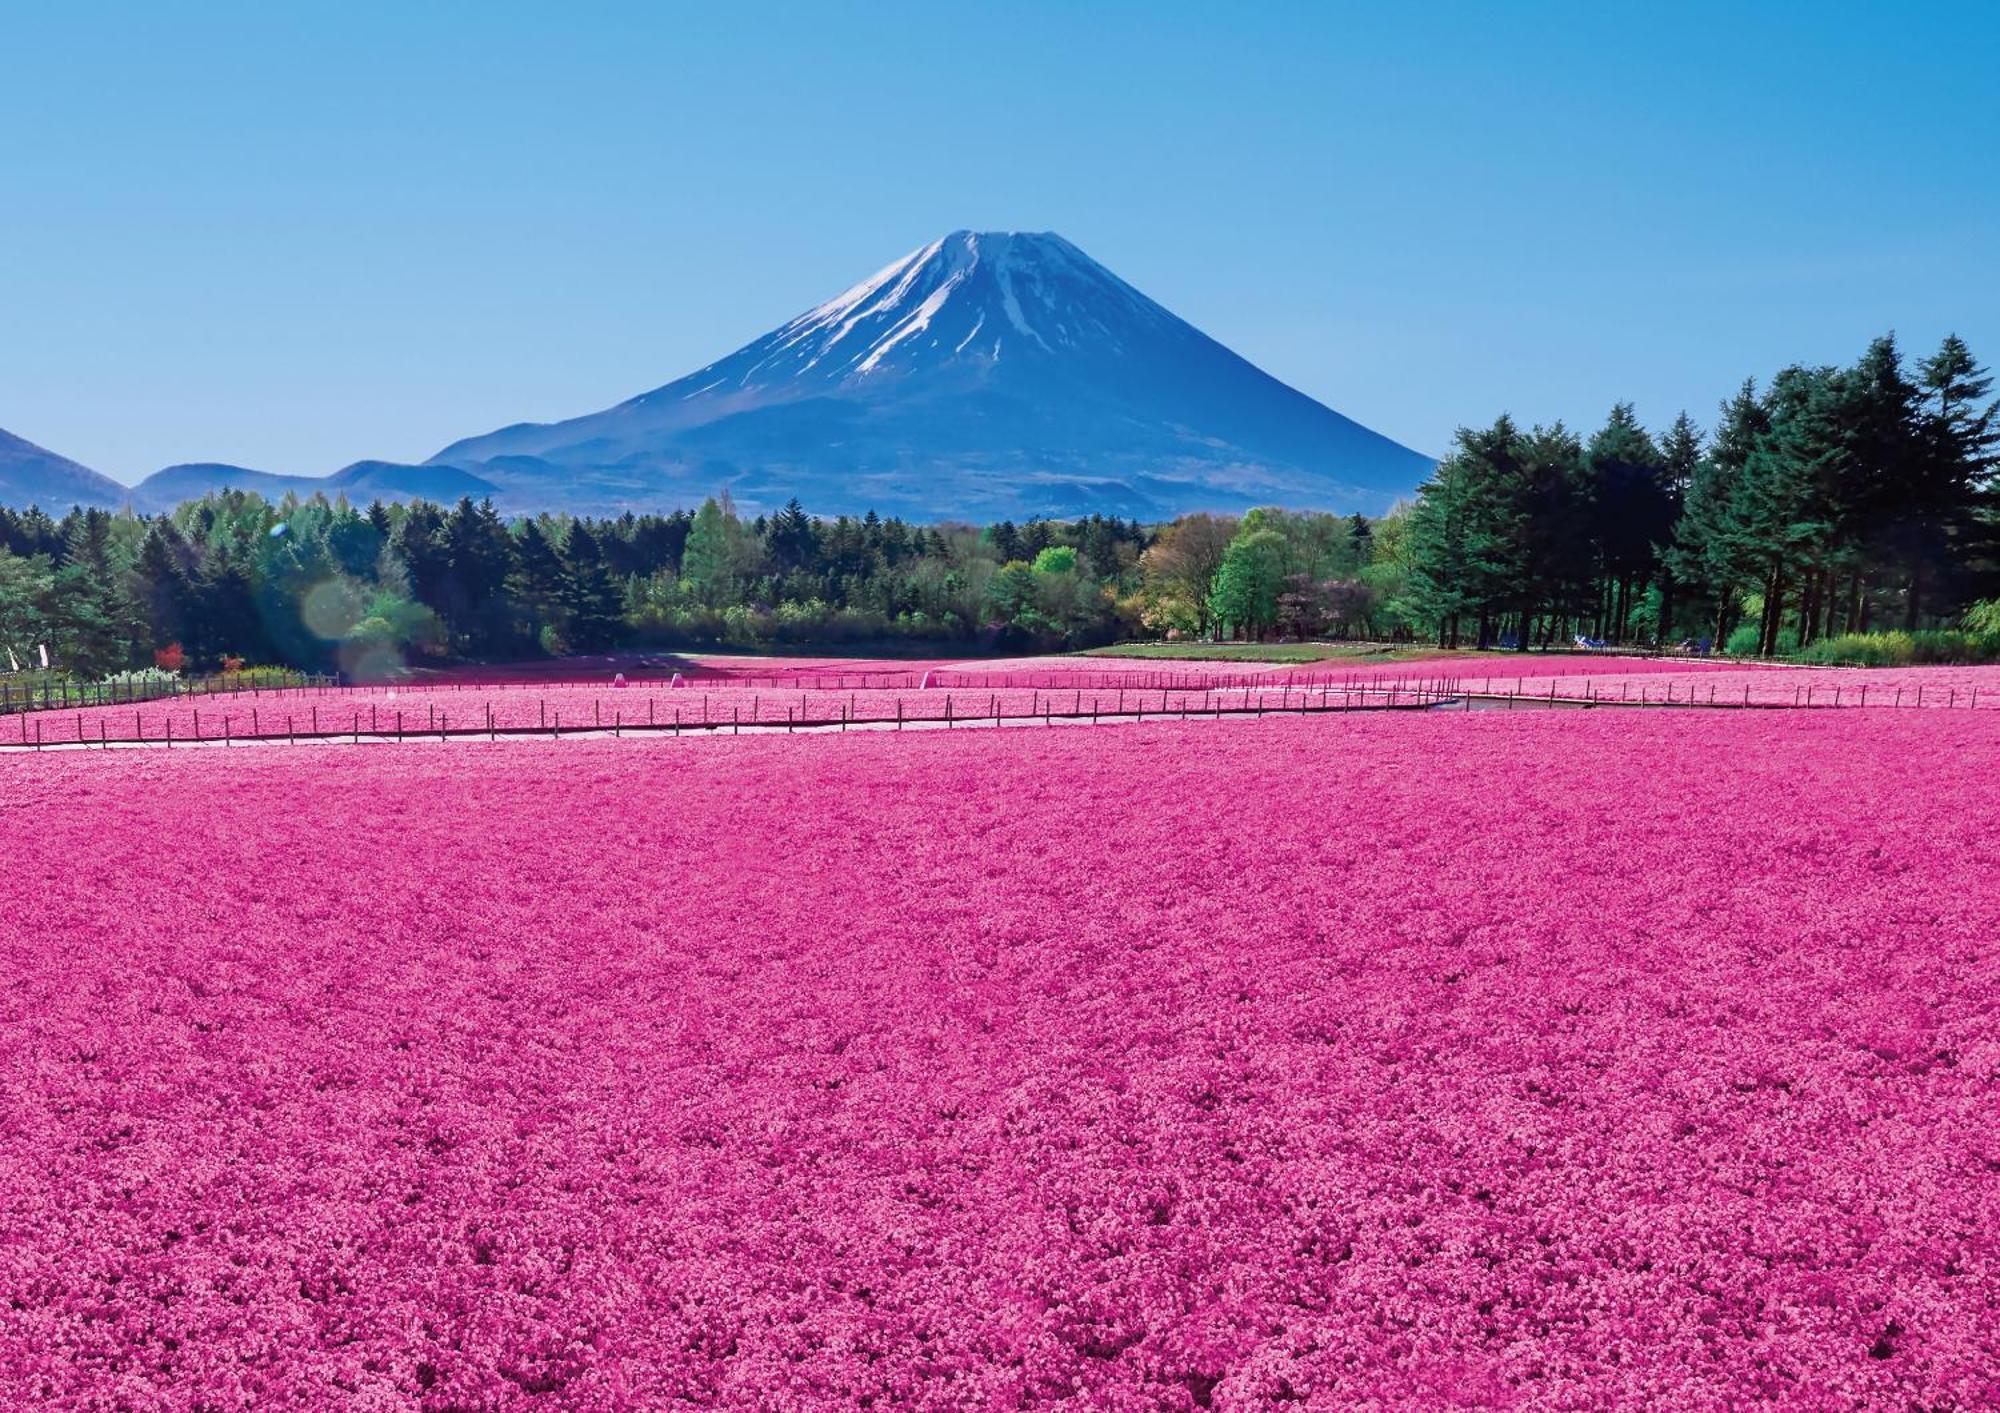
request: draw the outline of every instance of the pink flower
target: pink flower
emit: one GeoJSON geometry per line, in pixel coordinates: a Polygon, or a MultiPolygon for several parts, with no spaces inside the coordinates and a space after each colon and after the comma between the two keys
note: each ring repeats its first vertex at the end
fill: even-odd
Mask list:
{"type": "MultiPolygon", "coordinates": [[[[845,1407],[1432,1406],[1982,1406],[2000,1399],[2000,1147],[1992,1122],[2000,1065],[1998,717],[1959,711],[1346,714],[1096,729],[225,751],[62,752],[0,759],[0,1076],[0,1401],[10,1406],[845,1407]]],[[[477,711],[476,692],[399,694],[403,710],[477,711]]]]}

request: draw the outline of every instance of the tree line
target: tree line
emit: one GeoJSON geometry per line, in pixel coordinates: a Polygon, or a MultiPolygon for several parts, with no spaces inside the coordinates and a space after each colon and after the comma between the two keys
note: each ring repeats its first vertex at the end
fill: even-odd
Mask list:
{"type": "Polygon", "coordinates": [[[1368,585],[1374,529],[1365,517],[1255,509],[1246,516],[1189,515],[1160,528],[1117,517],[922,526],[876,516],[813,518],[795,500],[774,514],[740,517],[725,494],[691,511],[600,519],[547,515],[506,520],[487,502],[352,505],[319,497],[271,502],[251,492],[223,491],[156,516],[78,508],[62,517],[0,509],[0,643],[23,665],[46,643],[60,668],[88,677],[149,667],[208,671],[238,661],[368,673],[423,659],[506,660],[651,646],[936,643],[1014,651],[1086,646],[1136,635],[1342,635],[1397,631],[1383,596],[1368,585]]]}
{"type": "Polygon", "coordinates": [[[77,508],[58,520],[39,510],[0,510],[0,648],[28,667],[47,644],[58,667],[86,677],[155,667],[209,670],[237,661],[362,671],[423,658],[490,660],[600,652],[624,647],[981,640],[1007,648],[1107,642],[1121,630],[1117,600],[1151,537],[1138,523],[1101,515],[1078,521],[922,526],[871,515],[817,520],[795,501],[774,515],[741,518],[723,495],[691,511],[600,519],[547,515],[506,520],[487,502],[352,505],[319,497],[271,502],[253,493],[226,490],[155,516],[77,508]]]}
{"type": "Polygon", "coordinates": [[[1587,441],[1559,423],[1525,429],[1505,415],[1486,428],[1464,428],[1407,515],[1403,608],[1446,645],[1531,647],[1578,636],[1612,642],[1689,638],[1765,655],[1804,648],[1835,635],[1949,626],[1993,587],[2000,553],[1992,482],[2000,430],[1988,375],[1956,336],[1912,369],[1891,336],[1883,336],[1852,367],[1787,367],[1762,388],[1746,380],[1707,435],[1684,413],[1656,437],[1622,404],[1587,441]]]}
{"type": "Polygon", "coordinates": [[[150,668],[208,670],[237,661],[367,673],[426,658],[504,660],[639,647],[922,642],[1012,650],[1085,646],[1131,636],[1431,639],[1448,648],[1704,640],[1740,652],[1787,652],[1835,635],[1953,625],[2000,580],[1994,476],[2000,429],[1988,376],[1956,337],[1912,370],[1886,336],[1850,367],[1788,367],[1762,388],[1746,382],[1706,434],[1685,413],[1655,435],[1623,404],[1586,440],[1559,424],[1523,428],[1510,417],[1464,430],[1413,501],[1380,518],[1274,509],[1187,515],[1157,527],[1115,517],[920,526],[878,516],[814,518],[795,500],[775,513],[743,518],[724,495],[667,515],[501,517],[488,502],[368,504],[223,491],[156,516],[76,508],[64,516],[0,509],[0,666],[34,666],[46,644],[57,668],[86,677],[150,668]]]}

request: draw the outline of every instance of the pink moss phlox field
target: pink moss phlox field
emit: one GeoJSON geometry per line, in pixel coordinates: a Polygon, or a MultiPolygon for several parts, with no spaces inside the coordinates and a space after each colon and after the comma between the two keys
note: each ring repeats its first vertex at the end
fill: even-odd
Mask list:
{"type": "MultiPolygon", "coordinates": [[[[1001,672],[932,673],[932,684],[836,691],[820,684],[836,672],[805,672],[781,685],[721,678],[672,683],[634,679],[626,685],[515,682],[354,686],[167,698],[130,705],[60,709],[0,715],[0,746],[147,739],[282,737],[295,733],[434,731],[439,728],[521,730],[629,725],[731,721],[772,724],[801,721],[924,719],[1034,714],[1203,711],[1215,706],[1378,704],[1389,687],[1606,701],[2000,710],[2000,666],[1888,669],[1704,666],[1681,660],[1579,657],[1551,666],[1483,658],[1256,673],[1235,672],[1236,664],[1193,664],[1214,672],[1160,674],[1153,663],[1121,664],[1109,673],[1020,667],[1001,672]]],[[[832,664],[853,678],[851,659],[832,664]]]]}
{"type": "MultiPolygon", "coordinates": [[[[611,686],[518,685],[361,687],[159,699],[138,704],[39,711],[0,718],[0,746],[142,740],[241,739],[313,733],[416,734],[439,729],[521,731],[566,728],[731,723],[781,725],[791,721],[870,721],[967,719],[998,713],[1013,718],[1049,713],[1127,713],[1255,707],[1337,706],[1349,698],[1338,689],[1307,686],[1291,679],[1273,678],[1254,687],[1224,686],[1175,690],[1115,686],[971,689],[942,684],[932,689],[834,691],[702,683],[675,689],[652,683],[611,686]]],[[[1380,687],[1352,693],[1357,705],[1386,699],[1380,687]]]]}
{"type": "MultiPolygon", "coordinates": [[[[1285,668],[1287,672],[1308,675],[1330,671],[1357,678],[1434,676],[1497,682],[1526,678],[1571,680],[1600,675],[1671,675],[1679,677],[1703,677],[1717,670],[1738,665],[1710,659],[1683,656],[1649,657],[1609,654],[1467,653],[1447,654],[1397,661],[1361,660],[1353,663],[1301,664],[1285,668]]],[[[1752,665],[1751,670],[1789,670],[1781,665],[1752,665]]]]}
{"type": "Polygon", "coordinates": [[[1812,682],[1828,689],[1837,684],[1849,693],[1867,685],[1871,701],[1886,688],[1891,696],[1899,684],[1913,692],[1920,683],[1929,692],[1954,687],[1963,695],[1976,685],[1983,699],[1989,691],[2000,697],[2000,664],[1887,668],[1851,667],[1816,667],[1681,657],[1633,657],[1610,655],[1495,655],[1425,658],[1404,662],[1362,662],[1351,665],[1311,664],[1287,669],[1287,675],[1309,677],[1334,672],[1339,680],[1396,677],[1443,678],[1473,685],[1519,682],[1537,684],[1545,691],[1550,681],[1568,684],[1594,679],[1670,678],[1699,684],[1704,694],[1712,681],[1752,682],[1789,693],[1794,683],[1812,682]]]}
{"type": "Polygon", "coordinates": [[[17,755],[0,764],[0,835],[10,882],[0,941],[0,1406],[272,1408],[1080,1407],[1126,1409],[1394,1406],[1971,1408],[2000,1402],[2000,772],[2000,719],[1966,712],[1597,712],[1275,718],[1226,730],[1166,723],[1099,731],[736,738],[678,752],[587,740],[444,749],[17,755]]]}
{"type": "MultiPolygon", "coordinates": [[[[1524,673],[1516,680],[1523,693],[1545,693],[1553,682],[1561,695],[1574,695],[1586,689],[1600,699],[1626,695],[1660,700],[1671,681],[1676,699],[1742,701],[1746,693],[1753,704],[1782,705],[1809,700],[1814,705],[1932,707],[1977,705],[1978,709],[2000,709],[2000,665],[1875,668],[1718,665],[1696,673],[1672,671],[1667,662],[1641,663],[1636,671],[1599,670],[1574,676],[1567,668],[1524,673]]],[[[1477,690],[1487,676],[1468,665],[1457,674],[1457,680],[1477,690]]],[[[1500,688],[1506,679],[1495,673],[1491,680],[1500,688]]]]}

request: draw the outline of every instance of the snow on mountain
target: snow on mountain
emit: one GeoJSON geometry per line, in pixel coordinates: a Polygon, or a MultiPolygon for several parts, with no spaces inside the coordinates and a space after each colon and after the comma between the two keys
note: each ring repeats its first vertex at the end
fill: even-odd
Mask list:
{"type": "Polygon", "coordinates": [[[420,467],[363,461],[325,478],[287,476],[209,462],[167,467],[132,489],[0,431],[0,503],[63,509],[74,503],[159,509],[223,488],[374,499],[493,497],[503,510],[604,513],[689,506],[727,486],[746,509],[773,508],[796,494],[815,513],[878,511],[924,521],[1106,512],[1155,519],[1195,509],[1234,510],[1261,503],[1376,512],[1413,490],[1432,462],[1284,385],[1184,322],[1055,234],[958,232],[932,242],[718,362],[606,411],[552,424],[520,424],[451,445],[420,467]]]}
{"type": "Polygon", "coordinates": [[[432,463],[465,468],[499,485],[503,506],[603,511],[686,505],[726,485],[747,508],[775,506],[794,494],[818,513],[876,510],[925,520],[1109,512],[1158,518],[1193,509],[1233,509],[1264,503],[1379,512],[1422,480],[1433,463],[1275,380],[1134,289],[1059,235],[959,231],[925,246],[723,359],[606,411],[553,424],[519,424],[447,446],[432,463]]]}

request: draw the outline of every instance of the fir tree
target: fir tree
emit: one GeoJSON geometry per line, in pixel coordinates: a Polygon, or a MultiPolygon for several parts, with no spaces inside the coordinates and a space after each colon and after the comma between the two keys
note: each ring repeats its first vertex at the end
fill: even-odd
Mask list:
{"type": "Polygon", "coordinates": [[[512,565],[504,587],[513,623],[514,640],[524,644],[538,644],[542,628],[554,628],[557,641],[566,633],[568,569],[538,520],[530,519],[523,522],[513,548],[512,565]]]}
{"type": "Polygon", "coordinates": [[[623,625],[623,594],[605,563],[598,541],[584,522],[579,521],[571,527],[563,547],[565,578],[563,597],[567,615],[570,646],[582,651],[600,651],[613,645],[621,638],[623,625]]]}

